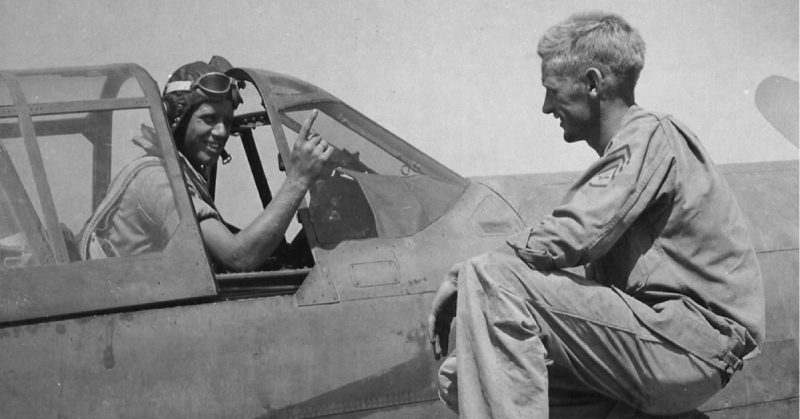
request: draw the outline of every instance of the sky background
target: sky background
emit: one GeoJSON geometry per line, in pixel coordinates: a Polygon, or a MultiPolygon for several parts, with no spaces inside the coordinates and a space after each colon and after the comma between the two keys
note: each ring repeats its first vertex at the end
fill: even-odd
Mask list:
{"type": "Polygon", "coordinates": [[[764,120],[753,104],[757,84],[771,74],[798,80],[798,4],[797,0],[547,1],[516,0],[498,1],[457,0],[425,1],[337,0],[172,1],[0,0],[0,69],[12,69],[134,62],[142,65],[162,87],[171,71],[188,61],[208,60],[214,53],[226,57],[236,66],[268,69],[296,76],[324,88],[441,162],[466,176],[581,170],[597,157],[585,144],[564,144],[557,121],[540,112],[543,98],[536,44],[544,30],[576,11],[597,9],[619,13],[641,32],[647,44],[646,64],[637,89],[637,103],[646,108],[673,114],[690,126],[700,137],[717,163],[796,159],[799,151],[764,120]]]}

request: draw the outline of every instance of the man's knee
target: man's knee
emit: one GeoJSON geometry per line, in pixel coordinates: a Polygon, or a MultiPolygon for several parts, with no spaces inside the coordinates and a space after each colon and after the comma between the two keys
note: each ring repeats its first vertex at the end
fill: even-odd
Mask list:
{"type": "Polygon", "coordinates": [[[541,271],[532,268],[516,256],[495,252],[489,252],[474,257],[467,260],[462,268],[465,278],[459,276],[459,280],[475,280],[474,285],[483,290],[486,294],[494,295],[498,289],[502,289],[506,292],[512,293],[532,302],[541,300],[546,302],[556,298],[564,298],[564,293],[585,291],[581,285],[595,285],[576,273],[563,270],[541,271]]]}
{"type": "Polygon", "coordinates": [[[503,267],[509,265],[520,265],[530,269],[523,261],[514,255],[494,251],[490,251],[470,258],[465,262],[474,269],[481,271],[489,269],[494,271],[493,267],[503,267]]]}
{"type": "Polygon", "coordinates": [[[463,268],[474,274],[484,286],[492,288],[500,286],[507,289],[520,289],[520,282],[535,281],[545,278],[546,274],[531,268],[516,256],[495,252],[488,252],[471,258],[466,261],[463,268]]]}

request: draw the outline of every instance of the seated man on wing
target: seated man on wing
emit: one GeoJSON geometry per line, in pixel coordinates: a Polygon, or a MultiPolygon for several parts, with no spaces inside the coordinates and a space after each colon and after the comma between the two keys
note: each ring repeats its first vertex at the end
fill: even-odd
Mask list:
{"type": "Polygon", "coordinates": [[[505,252],[490,252],[454,266],[435,295],[429,320],[429,335],[436,357],[447,354],[451,323],[455,317],[456,349],[439,368],[440,398],[465,418],[630,417],[641,414],[678,415],[695,409],[723,388],[748,358],[756,355],[765,338],[765,311],[762,279],[745,219],[731,190],[694,133],[674,117],[637,106],[633,92],[644,61],[645,43],[637,31],[618,15],[596,12],[576,14],[544,32],[537,48],[545,94],[541,111],[559,118],[565,142],[585,141],[600,157],[575,181],[558,207],[538,223],[509,238],[505,252]]]}

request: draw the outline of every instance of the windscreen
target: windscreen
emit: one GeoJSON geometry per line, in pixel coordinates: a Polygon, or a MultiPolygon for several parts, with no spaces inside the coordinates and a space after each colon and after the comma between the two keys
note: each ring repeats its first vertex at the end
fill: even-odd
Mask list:
{"type": "MultiPolygon", "coordinates": [[[[320,111],[312,130],[321,134],[324,139],[336,149],[333,157],[337,166],[331,176],[321,179],[311,188],[309,208],[313,225],[320,243],[329,244],[347,240],[376,237],[387,238],[410,236],[420,231],[441,217],[457,200],[464,188],[464,184],[445,181],[428,173],[420,163],[392,146],[392,139],[374,138],[378,130],[371,122],[338,103],[315,105],[320,111]]],[[[312,109],[286,111],[287,126],[296,132],[312,109]]]]}

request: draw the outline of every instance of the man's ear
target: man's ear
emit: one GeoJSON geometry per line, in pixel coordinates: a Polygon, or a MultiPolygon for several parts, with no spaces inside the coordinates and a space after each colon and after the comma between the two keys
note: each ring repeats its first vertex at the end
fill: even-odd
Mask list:
{"type": "Polygon", "coordinates": [[[589,90],[590,95],[596,97],[601,84],[603,79],[603,75],[601,71],[594,67],[589,67],[584,74],[589,90]]]}

